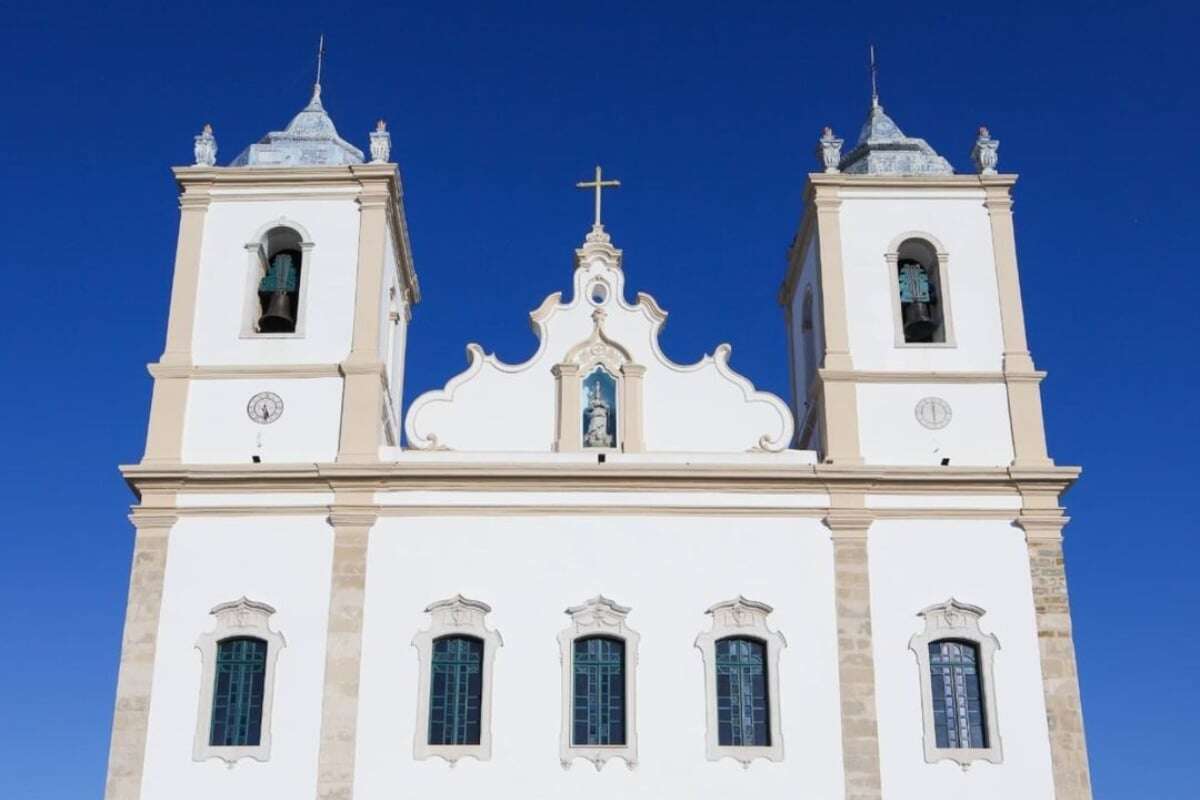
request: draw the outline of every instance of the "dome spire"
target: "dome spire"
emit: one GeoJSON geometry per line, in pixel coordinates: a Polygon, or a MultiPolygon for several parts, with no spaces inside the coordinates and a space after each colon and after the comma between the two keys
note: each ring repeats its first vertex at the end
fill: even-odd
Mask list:
{"type": "Polygon", "coordinates": [[[878,75],[878,68],[875,55],[875,49],[873,44],[869,44],[869,68],[871,83],[871,100],[873,109],[879,107],[878,83],[877,79],[878,75]]]}

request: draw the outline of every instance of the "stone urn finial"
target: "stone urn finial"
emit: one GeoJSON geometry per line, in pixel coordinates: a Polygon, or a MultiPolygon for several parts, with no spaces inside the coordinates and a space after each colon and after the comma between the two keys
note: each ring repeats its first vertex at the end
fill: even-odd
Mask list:
{"type": "Polygon", "coordinates": [[[993,175],[997,173],[999,141],[991,138],[989,130],[986,126],[981,126],[978,130],[978,136],[971,153],[971,159],[978,173],[982,175],[993,175]]]}
{"type": "Polygon", "coordinates": [[[383,119],[379,119],[376,124],[376,129],[370,133],[370,150],[372,159],[371,163],[386,163],[390,157],[391,139],[390,134],[387,130],[386,123],[383,119]]]}
{"type": "Polygon", "coordinates": [[[211,167],[215,165],[217,153],[217,144],[211,124],[206,123],[203,127],[201,133],[194,137],[194,153],[195,165],[211,167]]]}
{"type": "Polygon", "coordinates": [[[836,137],[830,127],[826,126],[823,130],[817,148],[817,154],[825,173],[839,173],[839,163],[841,159],[841,150],[844,140],[836,137]]]}

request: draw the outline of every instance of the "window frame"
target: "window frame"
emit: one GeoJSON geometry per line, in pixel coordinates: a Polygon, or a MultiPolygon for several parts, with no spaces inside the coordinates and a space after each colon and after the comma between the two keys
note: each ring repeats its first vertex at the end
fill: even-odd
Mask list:
{"type": "Polygon", "coordinates": [[[218,757],[232,767],[239,759],[248,758],[263,762],[269,761],[272,740],[271,731],[272,711],[277,659],[286,642],[284,635],[270,628],[269,619],[277,611],[268,604],[251,600],[243,596],[237,600],[217,604],[209,613],[217,618],[214,630],[200,635],[194,646],[200,652],[202,664],[196,729],[193,748],[193,760],[201,762],[218,757]],[[210,744],[210,738],[216,677],[216,657],[219,643],[230,638],[255,638],[265,641],[267,645],[264,680],[260,740],[258,745],[230,746],[210,744]]]}
{"type": "Polygon", "coordinates": [[[697,636],[694,645],[701,653],[705,673],[706,757],[710,762],[730,757],[747,769],[756,758],[780,763],[784,758],[784,742],[782,733],[779,670],[780,655],[787,644],[785,635],[768,627],[767,618],[773,611],[772,606],[740,596],[715,604],[705,612],[712,618],[711,628],[697,636]],[[716,642],[731,638],[755,639],[765,646],[767,678],[766,685],[770,744],[766,746],[742,745],[720,745],[719,738],[716,656],[716,642]]]}
{"type": "Polygon", "coordinates": [[[569,769],[578,758],[590,761],[598,772],[611,759],[621,758],[630,770],[637,766],[636,677],[640,635],[626,625],[626,618],[631,610],[599,594],[583,604],[566,609],[565,613],[571,617],[570,625],[558,633],[561,669],[561,705],[560,764],[565,769],[569,769]],[[621,745],[574,745],[572,741],[574,705],[574,645],[577,640],[595,637],[621,640],[624,646],[625,716],[625,743],[621,745]]]}
{"type": "Polygon", "coordinates": [[[985,761],[995,764],[1003,764],[1003,751],[999,728],[993,665],[995,653],[1001,647],[996,635],[981,631],[979,622],[986,612],[979,607],[951,599],[928,607],[917,613],[925,622],[925,630],[913,635],[909,642],[909,649],[915,653],[919,674],[925,763],[933,764],[947,759],[966,769],[975,761],[985,761]],[[976,648],[978,677],[981,685],[980,695],[985,734],[989,746],[982,748],[943,748],[937,746],[933,707],[932,683],[929,644],[946,640],[956,640],[969,643],[976,648]]]}
{"type": "Polygon", "coordinates": [[[950,255],[940,241],[928,233],[921,231],[910,231],[893,238],[885,255],[890,300],[894,325],[894,346],[903,349],[921,348],[952,349],[957,347],[951,301],[950,276],[950,255]],[[937,291],[942,319],[943,342],[907,342],[904,335],[903,315],[898,288],[898,276],[900,252],[904,245],[915,240],[923,243],[933,255],[935,273],[929,276],[937,291]]]}
{"type": "Polygon", "coordinates": [[[294,339],[305,338],[306,308],[315,245],[307,230],[296,222],[285,217],[281,217],[260,228],[252,239],[244,244],[247,257],[246,281],[243,293],[244,299],[239,339],[294,339]],[[294,332],[284,333],[260,332],[256,326],[262,311],[258,295],[258,287],[268,268],[270,255],[267,245],[267,237],[273,231],[281,228],[290,230],[299,237],[296,247],[300,250],[301,258],[299,280],[296,302],[296,324],[294,332]]]}
{"type": "Polygon", "coordinates": [[[424,611],[431,615],[430,627],[416,634],[410,643],[417,651],[419,666],[417,717],[413,753],[415,760],[425,760],[435,757],[442,759],[452,766],[460,759],[469,757],[481,761],[490,761],[492,748],[491,724],[493,667],[497,650],[504,645],[500,632],[487,627],[486,617],[492,610],[488,604],[459,595],[430,604],[424,611]],[[433,642],[446,636],[464,636],[477,639],[483,643],[480,710],[480,740],[478,744],[430,744],[429,737],[431,698],[433,642]]]}

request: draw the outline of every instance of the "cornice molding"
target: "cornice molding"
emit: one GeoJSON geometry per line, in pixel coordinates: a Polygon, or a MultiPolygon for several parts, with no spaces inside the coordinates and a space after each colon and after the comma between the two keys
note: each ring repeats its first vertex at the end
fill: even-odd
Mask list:
{"type": "Polygon", "coordinates": [[[984,371],[956,371],[950,372],[928,371],[889,371],[820,369],[817,374],[825,382],[880,383],[1004,383],[1008,381],[1021,381],[1039,384],[1047,375],[1045,371],[1022,372],[984,371]]]}
{"type": "Polygon", "coordinates": [[[155,378],[218,379],[269,378],[318,378],[341,377],[343,374],[341,364],[243,364],[189,365],[157,362],[147,364],[147,371],[155,378]]]}

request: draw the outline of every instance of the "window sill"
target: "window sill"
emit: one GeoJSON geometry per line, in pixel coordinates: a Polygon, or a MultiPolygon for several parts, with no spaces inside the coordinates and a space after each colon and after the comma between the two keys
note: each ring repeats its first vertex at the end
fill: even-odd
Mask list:
{"type": "Polygon", "coordinates": [[[893,345],[898,349],[953,349],[957,347],[956,342],[937,342],[933,343],[905,342],[898,342],[893,345]]]}

